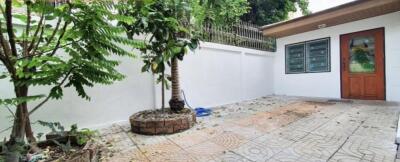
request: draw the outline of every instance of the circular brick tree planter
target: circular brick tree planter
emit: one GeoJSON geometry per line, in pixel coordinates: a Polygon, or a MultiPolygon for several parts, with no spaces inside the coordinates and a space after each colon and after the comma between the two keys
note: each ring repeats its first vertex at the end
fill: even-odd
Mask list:
{"type": "Polygon", "coordinates": [[[196,122],[196,116],[194,112],[190,109],[183,109],[181,112],[177,113],[172,112],[170,109],[165,109],[163,113],[162,110],[159,109],[155,110],[147,110],[136,113],[130,117],[131,128],[132,132],[140,134],[149,135],[154,135],[171,134],[183,131],[193,127],[196,122]]]}

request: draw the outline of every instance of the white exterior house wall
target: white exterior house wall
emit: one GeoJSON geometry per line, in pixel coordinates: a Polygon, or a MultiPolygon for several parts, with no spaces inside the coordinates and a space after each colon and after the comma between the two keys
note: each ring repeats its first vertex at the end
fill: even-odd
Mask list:
{"type": "Polygon", "coordinates": [[[385,60],[386,64],[385,68],[386,82],[386,99],[389,101],[400,101],[400,16],[400,12],[393,13],[334,26],[298,34],[277,39],[277,51],[274,58],[274,93],[280,95],[305,96],[316,97],[341,98],[340,53],[340,35],[355,32],[383,27],[385,30],[384,40],[385,38],[385,60]],[[331,72],[292,74],[285,74],[285,45],[317,39],[330,37],[331,72]]]}

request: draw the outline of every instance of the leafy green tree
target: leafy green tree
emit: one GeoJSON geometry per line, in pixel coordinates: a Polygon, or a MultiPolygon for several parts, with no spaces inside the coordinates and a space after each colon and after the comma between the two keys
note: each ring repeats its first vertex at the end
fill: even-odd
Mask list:
{"type": "Polygon", "coordinates": [[[121,22],[119,24],[126,28],[128,37],[132,39],[134,35],[145,34],[149,34],[145,48],[141,49],[143,55],[143,59],[145,64],[142,69],[143,72],[150,71],[154,74],[158,75],[158,82],[162,82],[162,108],[164,108],[164,87],[169,87],[165,74],[165,70],[167,66],[171,66],[172,97],[169,103],[172,110],[178,112],[184,107],[184,102],[181,97],[180,92],[178,61],[183,60],[183,56],[188,52],[188,49],[197,49],[199,41],[198,37],[200,33],[195,31],[207,22],[217,24],[231,24],[239,20],[239,17],[248,10],[248,4],[246,0],[220,0],[216,1],[212,0],[127,0],[129,1],[119,2],[127,6],[130,6],[118,11],[122,14],[133,17],[138,20],[132,25],[121,22]]]}
{"type": "Polygon", "coordinates": [[[120,44],[136,47],[141,44],[120,35],[126,30],[111,23],[119,21],[129,24],[134,22],[133,18],[119,15],[113,11],[126,6],[118,6],[107,0],[88,2],[77,0],[60,4],[55,4],[45,0],[32,1],[28,0],[4,0],[0,7],[2,15],[0,19],[0,65],[5,66],[7,71],[1,75],[1,79],[8,79],[13,85],[15,92],[15,98],[0,99],[0,105],[12,105],[16,106],[13,125],[9,143],[10,144],[23,140],[26,136],[29,142],[35,142],[29,116],[40,108],[43,104],[52,99],[62,99],[64,87],[73,87],[81,98],[90,99],[85,90],[86,87],[91,87],[97,84],[111,84],[115,81],[121,80],[125,77],[115,69],[119,64],[118,60],[109,59],[113,55],[134,57],[132,53],[121,48],[120,44]],[[47,86],[52,87],[48,95],[29,94],[29,89],[36,86],[47,86]],[[42,99],[38,105],[28,108],[28,101],[42,99]]]}
{"type": "Polygon", "coordinates": [[[133,37],[133,35],[144,34],[148,34],[145,47],[141,49],[143,56],[143,60],[145,64],[142,69],[143,72],[150,71],[158,76],[158,82],[162,82],[162,108],[164,108],[164,86],[168,86],[168,81],[165,75],[165,69],[170,64],[171,68],[172,96],[170,102],[169,100],[170,107],[173,111],[178,112],[184,108],[184,102],[181,97],[180,93],[180,89],[178,69],[178,60],[182,60],[184,55],[188,52],[188,48],[193,49],[197,48],[199,41],[192,35],[195,35],[193,30],[191,30],[190,14],[191,10],[190,3],[184,0],[151,0],[149,1],[135,1],[132,5],[137,8],[133,12],[128,10],[119,11],[138,20],[132,25],[123,23],[119,23],[128,29],[128,37],[133,37]]]}
{"type": "Polygon", "coordinates": [[[265,25],[277,22],[288,19],[288,17],[290,12],[295,12],[297,11],[296,4],[298,5],[304,15],[310,14],[310,11],[308,9],[308,0],[249,0],[250,6],[250,11],[242,16],[241,20],[255,24],[260,25],[265,25]]]}
{"type": "Polygon", "coordinates": [[[219,25],[225,24],[231,24],[237,22],[241,16],[249,11],[249,3],[245,0],[193,0],[189,2],[193,11],[191,12],[196,21],[196,24],[201,25],[205,23],[211,23],[219,25]]]}

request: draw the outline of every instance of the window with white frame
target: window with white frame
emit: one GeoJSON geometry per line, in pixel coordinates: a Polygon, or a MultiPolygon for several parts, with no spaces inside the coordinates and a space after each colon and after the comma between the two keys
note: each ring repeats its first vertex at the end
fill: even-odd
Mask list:
{"type": "Polygon", "coordinates": [[[287,45],[285,50],[286,66],[286,73],[288,74],[305,73],[330,72],[330,37],[321,39],[303,42],[287,45]]]}

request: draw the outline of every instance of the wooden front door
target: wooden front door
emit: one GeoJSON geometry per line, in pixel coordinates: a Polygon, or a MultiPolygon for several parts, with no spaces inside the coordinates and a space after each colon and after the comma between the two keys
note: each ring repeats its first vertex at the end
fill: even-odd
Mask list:
{"type": "Polygon", "coordinates": [[[375,29],[342,35],[340,39],[341,43],[341,88],[342,98],[351,99],[383,100],[385,100],[385,87],[384,42],[384,28],[375,29]]]}

